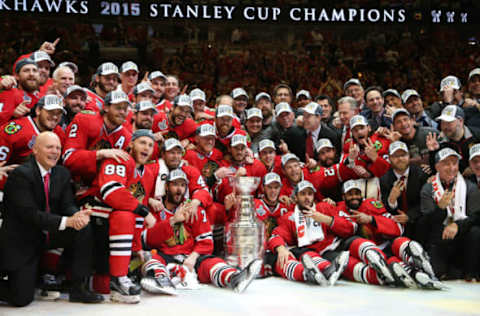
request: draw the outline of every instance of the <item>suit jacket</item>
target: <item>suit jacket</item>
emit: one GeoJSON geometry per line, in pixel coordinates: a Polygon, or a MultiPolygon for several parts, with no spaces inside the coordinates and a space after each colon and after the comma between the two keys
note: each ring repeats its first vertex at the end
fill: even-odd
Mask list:
{"type": "MultiPolygon", "coordinates": [[[[304,128],[298,127],[292,127],[286,131],[283,138],[285,142],[288,145],[289,151],[293,153],[303,161],[305,161],[306,147],[306,142],[307,132],[304,128]]],[[[321,122],[321,128],[316,141],[315,142],[322,138],[327,138],[331,141],[337,152],[337,153],[341,153],[341,134],[335,130],[327,126],[325,123],[321,122]]],[[[315,155],[317,154],[315,149],[314,151],[315,155]]]]}
{"type": "Polygon", "coordinates": [[[46,212],[46,204],[43,180],[36,162],[33,156],[29,161],[12,171],[7,180],[4,193],[4,200],[3,224],[0,230],[0,267],[7,270],[12,270],[24,264],[33,257],[41,254],[46,245],[46,235],[43,231],[57,232],[61,222],[62,216],[71,216],[79,209],[75,204],[72,190],[70,173],[64,166],[56,166],[51,169],[49,195],[50,212],[46,212]]]}
{"type": "MultiPolygon", "coordinates": [[[[420,209],[421,205],[420,200],[420,192],[423,186],[426,182],[428,178],[427,174],[425,174],[421,168],[416,165],[410,164],[407,182],[407,186],[406,190],[408,207],[407,214],[409,218],[409,223],[415,223],[421,215],[420,209]]],[[[388,211],[394,215],[398,214],[397,210],[402,206],[402,197],[400,196],[397,200],[397,209],[392,209],[388,203],[388,197],[393,186],[397,178],[391,167],[380,179],[380,184],[383,203],[388,211]]]]}

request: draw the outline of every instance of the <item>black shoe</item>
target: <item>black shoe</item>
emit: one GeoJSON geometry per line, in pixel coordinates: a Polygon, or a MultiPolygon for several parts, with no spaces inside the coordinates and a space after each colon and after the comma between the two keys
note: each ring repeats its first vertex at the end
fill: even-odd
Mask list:
{"type": "Polygon", "coordinates": [[[100,303],[104,301],[104,297],[100,294],[94,292],[88,289],[85,283],[81,283],[77,284],[74,283],[74,284],[71,290],[70,289],[69,300],[70,302],[91,303],[100,303]]]}
{"type": "Polygon", "coordinates": [[[237,293],[242,293],[256,277],[259,273],[261,269],[262,265],[262,260],[258,259],[254,259],[242,270],[234,274],[231,278],[229,286],[237,293]]]}

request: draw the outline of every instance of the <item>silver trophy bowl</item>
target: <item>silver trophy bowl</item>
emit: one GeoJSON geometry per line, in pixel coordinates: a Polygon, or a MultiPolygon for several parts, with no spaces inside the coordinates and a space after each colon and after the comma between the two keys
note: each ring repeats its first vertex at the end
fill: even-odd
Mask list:
{"type": "Polygon", "coordinates": [[[256,218],[252,193],[256,190],[260,182],[260,178],[256,177],[232,177],[230,180],[240,201],[235,207],[235,215],[233,221],[226,224],[225,247],[226,262],[231,265],[243,268],[250,262],[255,259],[262,259],[264,250],[264,230],[263,223],[256,218]]]}

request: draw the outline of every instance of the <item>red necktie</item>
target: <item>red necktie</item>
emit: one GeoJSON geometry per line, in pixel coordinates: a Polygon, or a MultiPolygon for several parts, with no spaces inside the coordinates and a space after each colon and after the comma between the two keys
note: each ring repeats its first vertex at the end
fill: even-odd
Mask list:
{"type": "MultiPolygon", "coordinates": [[[[402,210],[403,212],[407,212],[408,208],[408,203],[406,191],[407,189],[406,184],[401,194],[402,202],[402,210]]],[[[403,176],[399,179],[405,183],[407,177],[403,176]]]]}
{"type": "Polygon", "coordinates": [[[312,133],[310,131],[307,135],[306,144],[306,155],[310,156],[308,157],[314,159],[313,141],[312,133]]]}
{"type": "Polygon", "coordinates": [[[43,178],[44,180],[44,187],[46,202],[46,212],[50,212],[49,201],[49,187],[50,173],[46,173],[43,178]]]}

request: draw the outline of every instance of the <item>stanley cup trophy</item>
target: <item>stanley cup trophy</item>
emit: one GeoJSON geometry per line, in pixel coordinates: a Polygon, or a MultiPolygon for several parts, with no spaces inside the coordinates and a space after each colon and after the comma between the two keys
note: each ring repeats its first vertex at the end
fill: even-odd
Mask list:
{"type": "Polygon", "coordinates": [[[248,263],[255,259],[263,259],[264,245],[264,224],[256,218],[252,192],[254,192],[260,183],[260,178],[256,177],[231,177],[232,185],[235,189],[239,197],[240,203],[235,208],[235,215],[233,221],[226,227],[225,242],[225,250],[226,262],[232,266],[236,266],[242,269],[246,267],[248,263]]]}

